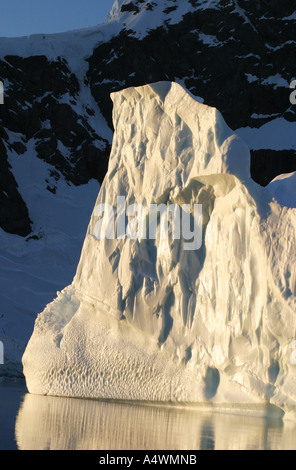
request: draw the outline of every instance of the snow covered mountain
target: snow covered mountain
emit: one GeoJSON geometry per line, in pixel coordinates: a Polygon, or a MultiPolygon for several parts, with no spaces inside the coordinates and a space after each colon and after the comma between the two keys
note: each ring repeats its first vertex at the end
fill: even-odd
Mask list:
{"type": "Polygon", "coordinates": [[[36,316],[55,295],[71,282],[78,262],[84,237],[99,188],[106,174],[113,134],[111,93],[127,88],[165,80],[174,81],[183,85],[206,104],[219,109],[229,126],[245,139],[251,151],[251,177],[264,186],[279,174],[296,171],[295,154],[295,107],[289,101],[291,81],[296,78],[296,68],[294,59],[296,15],[294,1],[262,0],[251,2],[244,0],[132,0],[116,0],[105,24],[83,30],[53,35],[36,35],[16,39],[0,38],[0,79],[4,84],[4,105],[0,105],[0,258],[0,272],[1,284],[0,337],[5,349],[5,364],[0,366],[0,374],[22,375],[21,355],[30,336],[36,316]]]}
{"type": "Polygon", "coordinates": [[[29,391],[36,394],[174,402],[213,402],[217,404],[270,403],[289,413],[296,406],[295,363],[291,359],[291,345],[296,335],[296,274],[295,265],[296,209],[284,208],[273,199],[272,187],[261,188],[250,178],[250,156],[248,146],[230,130],[218,110],[200,103],[177,83],[159,82],[154,84],[128,89],[112,94],[114,105],[113,119],[115,130],[108,171],[101,188],[88,228],[76,274],[72,283],[53,300],[38,317],[23,358],[24,372],[29,391]],[[176,236],[177,218],[168,219],[168,236],[162,236],[163,219],[157,220],[155,237],[150,237],[151,213],[156,206],[161,210],[171,207],[188,211],[192,218],[191,225],[198,221],[202,236],[199,245],[185,245],[195,232],[183,231],[176,236]],[[123,210],[118,204],[118,195],[124,198],[126,214],[135,218],[133,223],[129,217],[125,235],[120,229],[123,210]],[[195,205],[202,205],[202,222],[195,213],[195,205]],[[110,222],[115,224],[117,236],[109,231],[110,222]],[[114,218],[107,209],[114,208],[114,218]],[[99,210],[103,203],[105,213],[99,210]]]}

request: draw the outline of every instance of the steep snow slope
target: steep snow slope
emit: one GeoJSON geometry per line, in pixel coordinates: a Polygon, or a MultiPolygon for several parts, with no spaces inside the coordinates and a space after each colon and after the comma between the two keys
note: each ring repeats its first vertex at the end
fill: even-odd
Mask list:
{"type": "Polygon", "coordinates": [[[288,411],[295,405],[295,367],[291,358],[290,344],[295,337],[295,210],[281,207],[272,197],[271,190],[259,187],[250,179],[249,168],[250,155],[245,143],[230,130],[217,110],[201,104],[176,83],[161,82],[142,87],[127,89],[112,95],[114,105],[113,118],[115,131],[108,170],[90,221],[80,260],[74,280],[37,318],[34,330],[23,357],[24,371],[29,391],[37,394],[187,402],[208,401],[218,403],[273,403],[288,411]],[[137,203],[147,207],[151,204],[177,205],[188,204],[193,217],[193,204],[202,204],[202,244],[194,249],[185,249],[186,234],[180,239],[171,235],[166,239],[160,237],[160,223],[155,240],[143,236],[98,239],[99,203],[109,204],[115,211],[115,219],[118,225],[121,210],[117,205],[118,195],[126,197],[126,205],[137,203]]]}
{"type": "MultiPolygon", "coordinates": [[[[150,30],[154,29],[166,23],[172,24],[179,23],[186,13],[194,11],[194,6],[190,0],[182,0],[181,2],[177,2],[174,0],[158,0],[157,2],[143,1],[135,1],[135,2],[128,0],[120,1],[116,0],[109,15],[106,20],[106,24],[112,24],[117,23],[121,24],[123,29],[132,30],[134,35],[140,39],[146,36],[150,30]]],[[[211,1],[206,3],[208,3],[207,8],[215,8],[211,1]]],[[[205,7],[204,2],[196,7],[202,9],[205,7]]]]}

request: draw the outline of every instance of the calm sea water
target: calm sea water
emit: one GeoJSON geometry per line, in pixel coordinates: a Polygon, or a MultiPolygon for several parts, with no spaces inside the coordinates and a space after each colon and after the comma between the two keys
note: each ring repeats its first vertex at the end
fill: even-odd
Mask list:
{"type": "Polygon", "coordinates": [[[0,382],[0,450],[16,449],[23,450],[190,450],[281,450],[296,449],[296,423],[283,421],[279,418],[270,418],[214,412],[206,409],[185,409],[166,406],[155,406],[81,399],[35,396],[27,393],[25,385],[22,381],[0,382]]]}

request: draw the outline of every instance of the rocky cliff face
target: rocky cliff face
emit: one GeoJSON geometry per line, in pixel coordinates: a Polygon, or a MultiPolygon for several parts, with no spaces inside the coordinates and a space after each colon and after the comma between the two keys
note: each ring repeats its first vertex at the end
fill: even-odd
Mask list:
{"type": "Polygon", "coordinates": [[[15,49],[14,55],[6,55],[0,62],[0,74],[5,86],[5,103],[0,107],[1,125],[1,183],[0,196],[3,201],[1,205],[0,226],[8,232],[26,236],[30,233],[32,228],[29,212],[18,190],[9,161],[9,156],[16,155],[20,157],[30,149],[33,158],[38,158],[49,164],[47,187],[48,191],[55,192],[59,179],[63,178],[75,185],[86,184],[92,177],[101,182],[107,167],[109,142],[98,134],[88,121],[95,113],[91,106],[83,103],[80,96],[82,87],[77,78],[70,70],[65,59],[59,58],[53,61],[43,55],[21,58],[15,49]]]}
{"type": "MultiPolygon", "coordinates": [[[[135,32],[139,26],[130,24],[126,18],[126,27],[109,42],[95,49],[91,58],[88,75],[92,92],[110,125],[111,110],[109,96],[109,91],[116,91],[124,86],[135,86],[159,80],[174,80],[183,84],[196,95],[203,97],[206,104],[219,108],[232,130],[243,127],[259,128],[270,121],[280,117],[291,123],[296,121],[295,107],[291,106],[289,99],[289,84],[296,75],[295,62],[293,58],[295,47],[294,33],[295,25],[295,6],[292,2],[264,1],[249,2],[244,0],[207,2],[191,0],[192,9],[177,22],[170,20],[170,16],[182,2],[166,2],[166,7],[163,11],[163,24],[154,29],[149,29],[141,40],[135,32]]],[[[264,186],[279,173],[295,170],[296,164],[295,142],[294,148],[283,148],[275,153],[267,141],[264,148],[251,148],[252,152],[251,168],[253,179],[264,186]]],[[[157,2],[135,2],[122,5],[119,13],[123,18],[127,10],[132,11],[135,18],[143,16],[143,9],[147,18],[157,6],[157,2]]]]}
{"type": "MultiPolygon", "coordinates": [[[[62,37],[66,45],[57,53],[59,37],[39,35],[32,39],[35,45],[23,46],[30,41],[26,38],[7,43],[2,39],[0,43],[0,77],[5,87],[5,104],[0,106],[1,169],[0,194],[1,202],[0,225],[5,231],[25,236],[31,232],[34,222],[30,218],[30,211],[19,193],[10,163],[11,155],[21,155],[30,148],[34,155],[50,165],[46,190],[54,192],[60,178],[78,186],[94,178],[101,183],[106,173],[110,149],[110,140],[103,126],[95,124],[101,112],[112,130],[112,104],[109,93],[128,87],[164,80],[178,81],[194,94],[202,97],[205,103],[219,109],[232,129],[247,128],[260,128],[271,121],[289,123],[296,122],[295,106],[291,106],[289,83],[296,77],[295,52],[295,4],[291,1],[263,0],[251,2],[244,0],[215,0],[208,2],[201,0],[163,1],[126,0],[115,2],[106,25],[80,37],[80,46],[75,51],[71,35],[62,37]],[[88,34],[93,38],[87,54],[82,54],[80,49],[88,42],[88,34]],[[73,59],[76,55],[76,67],[72,65],[73,59]],[[17,223],[15,214],[19,214],[17,223]]],[[[248,143],[251,150],[251,173],[255,181],[264,185],[278,174],[296,169],[295,145],[283,141],[281,146],[274,147],[266,141],[255,146],[251,139],[248,143]]]]}

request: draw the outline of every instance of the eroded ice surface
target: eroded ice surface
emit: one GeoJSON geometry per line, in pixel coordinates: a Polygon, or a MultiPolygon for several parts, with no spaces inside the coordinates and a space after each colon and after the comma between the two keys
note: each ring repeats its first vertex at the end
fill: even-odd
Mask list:
{"type": "Polygon", "coordinates": [[[261,188],[250,179],[250,153],[245,143],[229,129],[218,111],[199,102],[177,83],[162,82],[135,88],[131,88],[112,94],[113,107],[114,136],[108,171],[98,197],[90,222],[74,280],[37,318],[34,330],[23,357],[24,371],[29,391],[37,394],[141,400],[230,403],[260,403],[268,401],[290,411],[296,403],[296,376],[292,356],[293,341],[296,337],[295,306],[296,270],[295,229],[296,209],[281,206],[274,197],[273,187],[261,188]],[[197,250],[185,250],[183,239],[118,238],[97,240],[98,204],[110,204],[117,221],[117,196],[125,197],[126,205],[134,203],[147,207],[151,204],[182,205],[202,204],[202,244],[197,250]]]}

